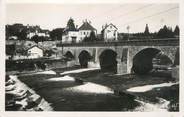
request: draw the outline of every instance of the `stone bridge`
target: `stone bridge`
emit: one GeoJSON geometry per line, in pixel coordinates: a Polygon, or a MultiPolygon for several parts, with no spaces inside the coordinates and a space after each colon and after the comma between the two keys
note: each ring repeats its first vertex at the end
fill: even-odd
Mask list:
{"type": "Polygon", "coordinates": [[[163,39],[141,40],[126,41],[118,42],[105,42],[87,43],[65,44],[58,44],[57,46],[60,51],[62,55],[65,55],[72,58],[79,64],[80,63],[82,67],[87,67],[87,65],[89,61],[93,61],[95,63],[99,63],[101,67],[102,70],[110,70],[115,72],[119,74],[124,74],[134,72],[140,72],[138,73],[144,72],[142,73],[147,72],[151,70],[153,66],[153,58],[155,58],[160,55],[165,55],[161,57],[163,58],[165,57],[166,64],[169,64],[168,63],[173,65],[176,61],[176,60],[179,61],[179,39],[171,38],[173,39],[163,39]],[[178,55],[175,54],[178,53],[178,55]]]}

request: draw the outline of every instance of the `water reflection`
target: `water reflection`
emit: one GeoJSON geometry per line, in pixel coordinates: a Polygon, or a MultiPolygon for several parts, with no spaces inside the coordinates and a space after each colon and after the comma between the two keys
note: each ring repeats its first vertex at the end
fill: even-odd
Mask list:
{"type": "Polygon", "coordinates": [[[93,93],[98,94],[96,93],[101,94],[112,94],[115,92],[111,91],[113,90],[109,88],[98,84],[92,83],[86,82],[88,83],[86,83],[82,85],[68,88],[64,89],[66,91],[77,92],[81,93],[79,92],[88,93],[93,93]]]}
{"type": "Polygon", "coordinates": [[[177,81],[177,83],[169,82],[170,83],[166,83],[151,85],[146,85],[137,87],[133,87],[129,89],[126,90],[129,92],[144,92],[149,91],[155,88],[168,87],[170,87],[174,85],[179,84],[177,81]]]}
{"type": "Polygon", "coordinates": [[[60,75],[64,75],[72,73],[79,73],[92,70],[97,70],[101,68],[83,68],[81,69],[74,70],[68,71],[66,71],[62,73],[60,73],[60,75]]]}
{"type": "Polygon", "coordinates": [[[51,78],[47,80],[49,81],[75,81],[75,79],[74,78],[67,75],[63,77],[51,78]]]}

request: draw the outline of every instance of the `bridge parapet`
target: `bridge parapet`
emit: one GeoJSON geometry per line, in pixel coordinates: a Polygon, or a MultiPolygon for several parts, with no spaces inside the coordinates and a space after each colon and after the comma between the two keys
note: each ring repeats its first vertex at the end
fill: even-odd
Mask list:
{"type": "Polygon", "coordinates": [[[67,43],[63,44],[61,43],[56,45],[59,47],[66,47],[75,46],[79,47],[83,46],[88,47],[95,46],[99,47],[104,46],[179,46],[179,38],[166,38],[164,39],[143,39],[135,40],[137,39],[131,40],[116,41],[110,42],[103,42],[101,41],[97,42],[93,42],[77,43],[67,43]]]}

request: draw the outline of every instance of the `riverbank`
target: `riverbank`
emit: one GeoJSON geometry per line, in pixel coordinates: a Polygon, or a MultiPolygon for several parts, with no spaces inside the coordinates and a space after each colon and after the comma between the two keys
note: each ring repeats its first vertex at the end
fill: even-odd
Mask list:
{"type": "Polygon", "coordinates": [[[17,76],[13,75],[10,75],[9,77],[10,79],[8,81],[10,80],[14,82],[14,84],[13,84],[15,88],[10,91],[6,91],[6,96],[11,94],[12,95],[14,95],[12,99],[10,100],[7,99],[7,96],[6,98],[6,102],[15,101],[15,103],[11,106],[7,104],[9,103],[6,103],[6,111],[51,111],[53,110],[49,103],[42,97],[35,92],[35,91],[31,89],[25,84],[18,79],[17,76]],[[14,99],[17,97],[20,96],[19,97],[21,96],[22,97],[18,99],[14,99]],[[24,94],[22,93],[20,95],[20,92],[25,92],[24,94]]]}

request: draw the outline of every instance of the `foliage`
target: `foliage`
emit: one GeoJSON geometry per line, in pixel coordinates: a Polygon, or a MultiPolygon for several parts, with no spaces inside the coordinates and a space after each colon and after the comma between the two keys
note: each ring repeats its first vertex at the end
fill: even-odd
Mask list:
{"type": "Polygon", "coordinates": [[[147,23],[145,29],[144,33],[145,35],[149,35],[150,34],[149,31],[148,25],[147,23]]]}
{"type": "Polygon", "coordinates": [[[180,31],[178,24],[175,28],[174,33],[174,35],[178,35],[179,37],[179,33],[180,31]]]}
{"type": "Polygon", "coordinates": [[[97,41],[97,38],[94,31],[91,31],[90,36],[89,37],[85,37],[83,41],[84,42],[93,42],[97,41]]]}
{"type": "Polygon", "coordinates": [[[51,50],[45,50],[44,52],[44,56],[51,57],[49,56],[53,56],[51,55],[55,53],[50,49],[51,50]]]}
{"type": "Polygon", "coordinates": [[[12,25],[6,25],[5,29],[6,31],[6,39],[8,39],[8,37],[13,36],[19,37],[17,38],[20,40],[25,40],[27,37],[27,29],[24,25],[23,27],[23,24],[14,24],[12,25]]]}
{"type": "Polygon", "coordinates": [[[67,23],[67,28],[71,30],[75,30],[76,28],[75,27],[74,20],[71,18],[70,18],[67,23]]]}
{"type": "Polygon", "coordinates": [[[35,35],[30,39],[36,43],[40,42],[39,41],[39,36],[37,35],[35,35]]]}
{"type": "Polygon", "coordinates": [[[52,40],[62,40],[62,38],[63,30],[65,29],[61,28],[55,28],[57,29],[53,29],[50,33],[50,36],[52,40]]]}
{"type": "Polygon", "coordinates": [[[12,45],[6,45],[6,54],[9,55],[14,55],[15,53],[15,45],[14,44],[12,45]]]}
{"type": "Polygon", "coordinates": [[[172,28],[168,27],[165,25],[164,26],[164,27],[160,29],[157,35],[157,37],[162,38],[170,38],[174,37],[174,32],[173,34],[172,28]]]}
{"type": "Polygon", "coordinates": [[[40,42],[47,41],[47,38],[43,36],[34,35],[31,39],[31,41],[34,41],[36,43],[40,42]]]}

